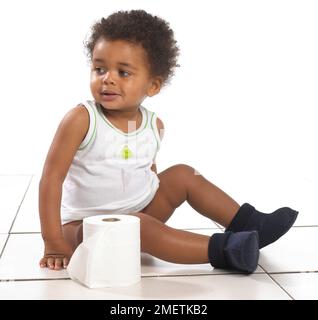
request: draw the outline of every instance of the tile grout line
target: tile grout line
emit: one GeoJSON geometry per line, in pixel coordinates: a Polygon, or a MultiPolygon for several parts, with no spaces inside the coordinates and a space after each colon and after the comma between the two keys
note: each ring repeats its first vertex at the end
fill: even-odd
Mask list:
{"type": "Polygon", "coordinates": [[[292,226],[292,228],[301,228],[306,227],[304,228],[318,227],[318,224],[313,224],[315,225],[302,225],[292,226]]]}
{"type": "MultiPolygon", "coordinates": [[[[141,275],[142,280],[143,279],[150,278],[164,278],[185,277],[189,277],[210,276],[215,276],[234,275],[238,275],[243,274],[245,273],[234,272],[230,272],[228,273],[219,273],[209,274],[205,273],[191,274],[186,274],[166,275],[159,275],[161,274],[155,275],[141,275]]],[[[57,280],[73,280],[69,277],[62,277],[60,278],[36,278],[16,279],[0,279],[0,282],[6,282],[25,281],[25,282],[32,281],[36,281],[57,280]]],[[[258,272],[255,274],[264,274],[266,273],[262,273],[258,272]]]]}
{"type": "Polygon", "coordinates": [[[277,282],[271,275],[272,274],[268,274],[266,271],[266,274],[271,278],[274,283],[277,283],[275,284],[279,286],[278,287],[282,289],[292,300],[295,300],[295,298],[284,288],[280,285],[281,284],[277,282]]]}
{"type": "Polygon", "coordinates": [[[259,265],[262,270],[264,270],[265,274],[282,290],[293,300],[295,300],[295,298],[284,288],[283,288],[281,284],[273,278],[271,274],[278,274],[295,273],[301,273],[299,272],[284,272],[270,273],[263,267],[260,265],[259,265]]]}
{"type": "MultiPolygon", "coordinates": [[[[306,273],[307,274],[311,273],[315,274],[313,273],[318,273],[318,270],[314,270],[310,271],[284,271],[268,272],[268,274],[274,275],[279,274],[277,275],[284,274],[302,274],[306,273]]],[[[267,273],[266,270],[265,272],[267,273]]]]}
{"type": "MultiPolygon", "coordinates": [[[[210,276],[220,276],[235,275],[239,275],[244,273],[240,273],[232,272],[230,273],[222,273],[208,274],[204,273],[200,274],[196,274],[164,275],[142,275],[141,277],[142,279],[151,278],[158,278],[189,277],[210,276]]],[[[26,282],[31,281],[42,281],[63,280],[71,280],[71,278],[69,277],[62,277],[58,278],[38,278],[16,279],[0,279],[0,282],[13,282],[18,281],[16,282],[22,281],[26,282]]],[[[278,282],[269,275],[273,274],[274,273],[269,274],[265,272],[264,273],[258,272],[257,272],[253,274],[263,275],[267,275],[288,295],[294,300],[295,300],[284,288],[280,286],[278,282]]],[[[299,271],[301,272],[278,272],[274,274],[281,274],[306,273],[317,273],[318,271],[313,271],[305,272],[299,271]]]]}
{"type": "Polygon", "coordinates": [[[21,201],[19,205],[15,216],[11,224],[11,226],[8,233],[10,234],[13,227],[15,221],[17,217],[24,200],[29,189],[34,176],[35,175],[32,175],[29,183],[23,196],[21,201]]]}
{"type": "Polygon", "coordinates": [[[3,282],[28,282],[39,281],[43,281],[64,280],[71,280],[71,278],[63,277],[59,278],[36,278],[18,279],[0,279],[0,283],[3,282]]]}
{"type": "Polygon", "coordinates": [[[7,244],[10,236],[10,232],[11,232],[13,226],[19,212],[21,206],[24,200],[28,190],[29,190],[30,185],[33,179],[33,176],[35,175],[32,175],[28,185],[25,192],[19,205],[16,213],[9,230],[7,234],[8,235],[6,240],[1,251],[0,255],[0,259],[1,259],[7,244]]]}
{"type": "Polygon", "coordinates": [[[8,232],[6,240],[0,253],[0,261],[2,256],[8,241],[10,235],[8,232]]]}
{"type": "Polygon", "coordinates": [[[10,232],[11,235],[22,234],[26,234],[24,235],[31,234],[41,234],[41,232],[39,231],[28,231],[24,232],[10,232]]]}

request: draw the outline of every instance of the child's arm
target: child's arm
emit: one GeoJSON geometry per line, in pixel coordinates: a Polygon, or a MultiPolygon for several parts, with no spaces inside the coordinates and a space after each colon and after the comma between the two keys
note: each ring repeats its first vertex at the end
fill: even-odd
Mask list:
{"type": "MultiPolygon", "coordinates": [[[[162,121],[162,120],[157,117],[157,121],[156,122],[160,138],[162,141],[164,134],[164,125],[162,121]]],[[[155,172],[157,175],[157,171],[156,160],[155,158],[152,167],[151,165],[151,170],[155,172]]]]}
{"type": "Polygon", "coordinates": [[[63,235],[60,215],[60,211],[62,192],[62,185],[74,156],[86,134],[89,126],[89,116],[85,106],[77,106],[67,113],[61,122],[58,128],[48,153],[44,166],[39,186],[39,210],[41,226],[41,231],[45,246],[44,255],[40,262],[40,266],[58,269],[67,265],[69,259],[73,252],[73,248],[64,239],[63,235]]]}

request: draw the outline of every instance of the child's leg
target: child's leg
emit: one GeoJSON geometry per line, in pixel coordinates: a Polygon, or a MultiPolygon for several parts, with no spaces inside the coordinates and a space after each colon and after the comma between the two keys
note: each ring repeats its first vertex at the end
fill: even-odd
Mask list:
{"type": "Polygon", "coordinates": [[[139,212],[131,214],[140,218],[141,244],[141,251],[148,253],[163,260],[175,263],[192,264],[209,263],[216,268],[235,269],[249,273],[253,272],[257,266],[259,255],[259,245],[257,232],[242,232],[234,233],[230,232],[213,234],[212,237],[175,229],[168,226],[147,214],[139,212]]]}
{"type": "MultiPolygon", "coordinates": [[[[141,250],[166,261],[178,263],[208,263],[208,243],[210,237],[203,235],[188,232],[171,228],[158,220],[148,215],[141,213],[134,213],[134,215],[140,218],[141,232],[141,250]]],[[[70,223],[63,225],[63,232],[65,240],[75,249],[82,241],[83,237],[83,226],[82,221],[75,221],[70,223]]]]}
{"type": "Polygon", "coordinates": [[[233,199],[194,170],[194,169],[186,165],[177,165],[167,169],[158,175],[160,182],[160,186],[152,202],[145,208],[142,211],[158,219],[163,222],[167,221],[176,208],[186,201],[197,211],[203,215],[219,223],[227,228],[226,231],[236,232],[256,230],[259,234],[259,244],[261,248],[275,241],[288,231],[296,220],[298,212],[286,207],[277,210],[270,214],[265,214],[258,211],[252,206],[247,203],[240,207],[233,199]]]}
{"type": "Polygon", "coordinates": [[[226,227],[228,226],[239,209],[239,204],[223,191],[196,172],[192,167],[185,165],[175,165],[158,174],[160,181],[160,185],[155,197],[149,205],[141,211],[154,217],[163,222],[167,221],[177,207],[178,207],[186,200],[196,211],[226,227]]]}
{"type": "Polygon", "coordinates": [[[209,263],[208,254],[208,245],[210,237],[204,235],[193,233],[187,231],[175,229],[170,227],[156,219],[144,213],[134,213],[130,215],[134,215],[140,218],[141,240],[141,251],[152,255],[166,261],[177,263],[191,264],[196,263],[209,263]]]}

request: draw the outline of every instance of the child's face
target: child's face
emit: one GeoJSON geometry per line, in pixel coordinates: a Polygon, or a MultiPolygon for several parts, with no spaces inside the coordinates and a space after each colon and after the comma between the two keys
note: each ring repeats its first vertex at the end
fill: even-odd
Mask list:
{"type": "Polygon", "coordinates": [[[123,40],[118,40],[112,41],[101,38],[97,42],[94,48],[92,56],[91,75],[91,80],[90,85],[92,94],[96,102],[102,105],[105,109],[114,110],[131,111],[138,108],[142,101],[148,96],[152,96],[158,93],[161,87],[161,79],[158,77],[151,77],[146,53],[142,46],[133,44],[123,40]],[[107,95],[108,92],[117,94],[115,95],[107,95]]]}

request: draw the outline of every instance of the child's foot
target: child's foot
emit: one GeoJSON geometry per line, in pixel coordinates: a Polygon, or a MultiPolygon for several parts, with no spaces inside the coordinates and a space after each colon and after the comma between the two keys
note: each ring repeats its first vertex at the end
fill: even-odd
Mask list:
{"type": "Polygon", "coordinates": [[[287,207],[281,208],[277,210],[270,214],[261,213],[248,203],[244,203],[240,208],[228,227],[226,231],[238,232],[245,231],[249,231],[256,230],[259,235],[259,248],[262,248],[277,240],[289,230],[292,226],[297,218],[298,212],[291,209],[287,207]]]}
{"type": "Polygon", "coordinates": [[[256,269],[259,257],[259,243],[258,234],[255,230],[250,232],[242,232],[232,233],[234,232],[217,233],[213,234],[210,239],[208,248],[209,260],[211,265],[216,268],[231,269],[236,269],[248,273],[252,273],[256,269]]]}

